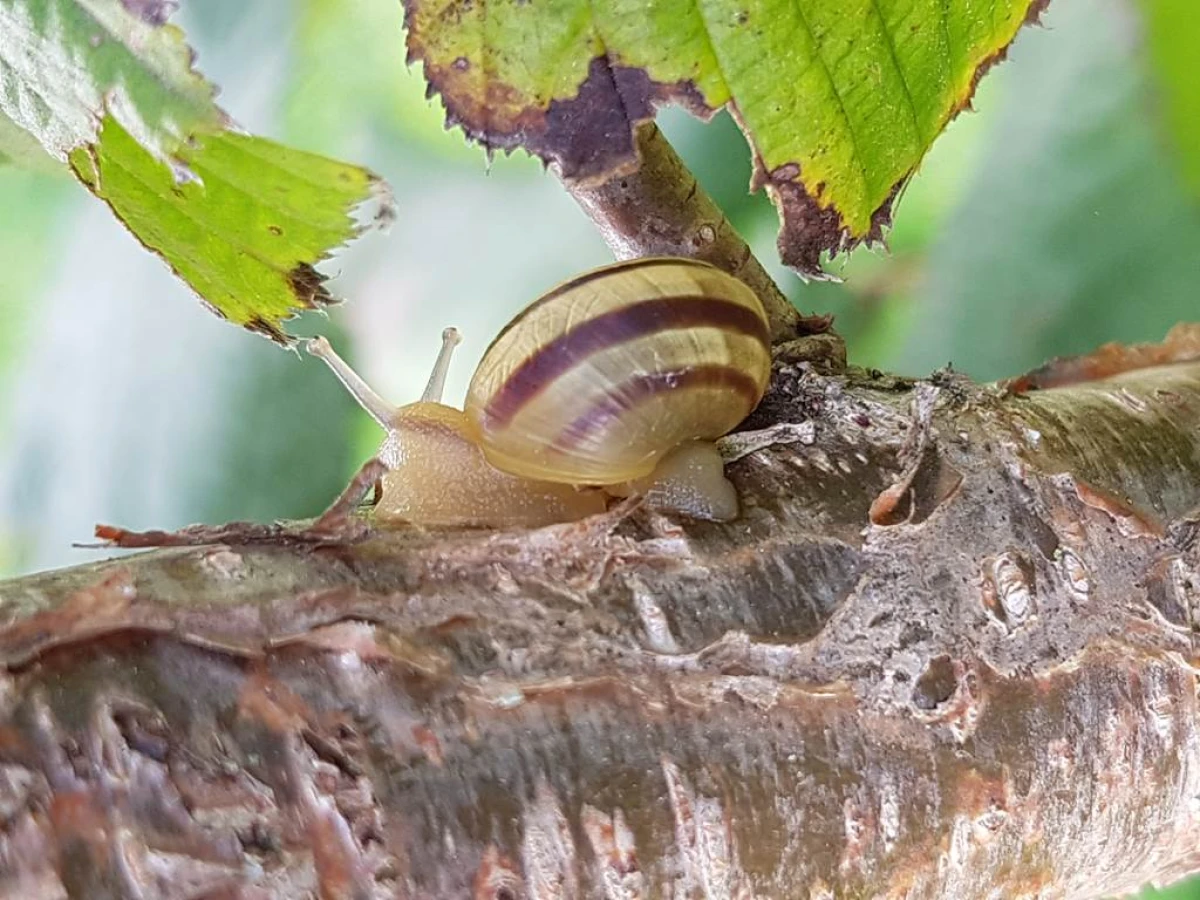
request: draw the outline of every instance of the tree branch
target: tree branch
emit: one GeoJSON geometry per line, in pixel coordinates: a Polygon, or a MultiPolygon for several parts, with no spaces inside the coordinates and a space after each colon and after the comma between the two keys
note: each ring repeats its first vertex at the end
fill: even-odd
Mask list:
{"type": "Polygon", "coordinates": [[[637,171],[593,186],[564,181],[565,186],[596,225],[616,257],[621,260],[654,255],[691,257],[707,261],[742,279],[757,292],[766,309],[774,342],[779,343],[804,335],[827,332],[831,321],[827,316],[802,317],[784,295],[719,208],[688,169],[653,121],[639,127],[636,136],[640,165],[637,171]]]}
{"type": "Polygon", "coordinates": [[[6,673],[0,722],[0,886],[25,897],[188,896],[479,898],[899,896],[961,898],[1040,893],[1084,899],[1179,877],[1200,867],[1200,739],[1197,734],[1196,585],[1200,583],[1200,362],[1141,369],[1106,380],[1017,395],[944,375],[928,384],[782,365],[752,431],[724,442],[746,512],[736,523],[680,525],[628,504],[591,520],[527,532],[385,532],[354,542],[299,540],[277,531],[209,547],[176,547],[11,581],[0,587],[0,654],[6,673]]]}

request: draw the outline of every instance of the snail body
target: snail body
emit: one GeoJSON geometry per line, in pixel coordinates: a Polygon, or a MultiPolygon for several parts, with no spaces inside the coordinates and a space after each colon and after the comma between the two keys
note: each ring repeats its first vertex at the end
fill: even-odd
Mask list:
{"type": "Polygon", "coordinates": [[[604,509],[608,496],[644,495],[648,503],[700,518],[723,520],[737,516],[737,498],[712,441],[733,429],[759,403],[770,374],[770,351],[766,316],[756,295],[738,279],[708,264],[685,259],[651,258],[601,267],[555,287],[516,316],[488,347],[471,381],[462,412],[439,402],[456,334],[450,329],[422,401],[395,409],[380,398],[320,339],[309,343],[309,351],[325,360],[360,402],[389,432],[378,456],[386,467],[376,519],[432,525],[536,525],[579,518],[604,509]]]}
{"type": "Polygon", "coordinates": [[[558,521],[569,521],[605,510],[605,496],[596,490],[578,490],[573,486],[523,478],[497,469],[486,460],[465,413],[439,402],[419,402],[400,408],[387,426],[389,434],[378,456],[389,469],[382,477],[382,489],[375,510],[376,520],[384,524],[406,522],[434,526],[531,527],[558,521]]]}

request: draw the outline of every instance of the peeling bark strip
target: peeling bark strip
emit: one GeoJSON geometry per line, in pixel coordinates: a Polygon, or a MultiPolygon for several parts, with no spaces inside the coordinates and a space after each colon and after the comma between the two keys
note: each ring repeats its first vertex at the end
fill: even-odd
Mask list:
{"type": "Polygon", "coordinates": [[[1013,393],[1063,386],[1101,379],[1132,369],[1147,367],[1200,356],[1200,323],[1180,323],[1172,328],[1163,342],[1126,345],[1113,342],[1103,345],[1092,352],[1078,356],[1055,359],[1026,374],[1005,382],[1006,389],[1013,393]]]}
{"type": "Polygon", "coordinates": [[[942,376],[936,385],[781,366],[760,424],[805,423],[804,439],[753,451],[730,466],[746,511],[737,523],[679,526],[629,506],[586,521],[527,532],[384,533],[354,544],[289,540],[286,534],[224,532],[222,545],[170,548],[1,584],[0,895],[25,897],[290,897],[482,900],[858,897],[952,898],[1050,896],[1091,900],[1200,869],[1200,728],[1195,635],[1200,563],[1200,362],[1124,371],[1109,380],[1015,395],[942,376]]]}

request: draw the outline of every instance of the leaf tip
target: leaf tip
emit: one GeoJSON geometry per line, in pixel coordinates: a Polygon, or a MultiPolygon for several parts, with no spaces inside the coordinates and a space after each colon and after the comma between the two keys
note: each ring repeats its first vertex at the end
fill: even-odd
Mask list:
{"type": "Polygon", "coordinates": [[[973,99],[983,77],[996,65],[1006,60],[1013,43],[1024,27],[1029,26],[1045,27],[1042,18],[1049,6],[1050,0],[1031,0],[1020,25],[1007,43],[1000,47],[980,61],[971,76],[971,80],[964,95],[951,110],[947,123],[966,110],[973,110],[973,99]]]}
{"type": "Polygon", "coordinates": [[[311,265],[307,263],[299,263],[290,270],[286,276],[293,294],[301,307],[311,309],[330,304],[334,302],[324,285],[325,277],[311,265]]]}
{"type": "Polygon", "coordinates": [[[275,324],[259,316],[253,316],[243,324],[244,329],[266,337],[273,342],[288,349],[294,340],[275,324]]]}
{"type": "MultiPolygon", "coordinates": [[[[353,229],[347,238],[357,238],[370,231],[386,231],[396,221],[398,214],[397,202],[391,185],[383,178],[370,170],[363,169],[359,172],[364,177],[362,183],[363,187],[361,193],[347,204],[346,215],[353,224],[353,229]]],[[[343,172],[338,175],[344,181],[350,181],[349,173],[343,172]]],[[[327,253],[316,260],[329,258],[327,253]]]]}

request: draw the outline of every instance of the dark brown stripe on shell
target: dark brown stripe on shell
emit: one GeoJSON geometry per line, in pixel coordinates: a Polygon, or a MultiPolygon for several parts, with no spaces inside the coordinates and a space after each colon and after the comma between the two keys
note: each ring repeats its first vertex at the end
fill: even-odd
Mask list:
{"type": "Polygon", "coordinates": [[[649,268],[669,265],[673,266],[696,267],[711,270],[722,271],[710,264],[699,260],[670,257],[648,257],[619,262],[583,273],[557,286],[531,303],[515,316],[495,337],[485,352],[489,351],[494,344],[528,315],[548,302],[595,280],[609,277],[634,268],[649,268]]]}
{"type": "Polygon", "coordinates": [[[752,309],[730,301],[703,295],[681,295],[644,301],[610,311],[580,324],[536,350],[517,367],[486,405],[484,412],[486,428],[504,428],[523,407],[542,392],[549,384],[588,357],[620,345],[658,332],[703,327],[712,327],[755,338],[768,353],[769,337],[766,322],[752,309]]]}
{"type": "Polygon", "coordinates": [[[754,379],[737,368],[726,365],[707,365],[632,377],[608,392],[562,430],[552,444],[554,449],[565,452],[574,450],[591,436],[603,430],[612,422],[619,419],[640,404],[664,392],[702,388],[722,388],[740,395],[744,402],[745,408],[739,419],[748,415],[760,399],[759,385],[754,379]]]}

